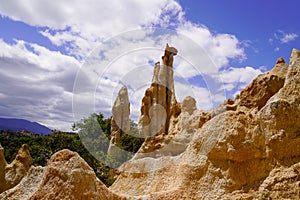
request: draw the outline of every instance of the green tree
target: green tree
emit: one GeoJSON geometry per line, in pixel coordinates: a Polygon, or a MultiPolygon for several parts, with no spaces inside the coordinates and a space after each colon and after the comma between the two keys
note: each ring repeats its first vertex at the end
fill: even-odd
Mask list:
{"type": "MultiPolygon", "coordinates": [[[[109,144],[111,124],[111,117],[106,119],[102,114],[94,114],[77,122],[72,125],[73,130],[75,130],[79,133],[68,133],[55,130],[49,135],[45,135],[43,136],[31,133],[25,132],[0,131],[0,141],[3,148],[5,157],[8,163],[12,162],[22,144],[28,144],[30,154],[32,158],[32,165],[38,165],[45,166],[50,157],[59,150],[66,149],[77,152],[94,170],[98,178],[105,184],[109,186],[113,183],[116,177],[114,170],[100,161],[106,161],[106,163],[116,163],[119,165],[118,161],[107,158],[106,153],[109,144]]],[[[128,134],[123,134],[118,144],[118,147],[126,151],[130,152],[125,160],[130,159],[133,154],[137,151],[144,140],[138,137],[138,133],[137,124],[133,121],[131,121],[131,128],[128,134]]],[[[111,166],[117,166],[116,165],[109,165],[111,166]]]]}
{"type": "Polygon", "coordinates": [[[139,134],[138,127],[138,125],[132,120],[130,120],[130,130],[129,132],[122,135],[118,144],[117,145],[122,149],[131,152],[136,153],[139,149],[142,144],[143,144],[144,140],[144,138],[141,138],[139,134]]]}
{"type": "Polygon", "coordinates": [[[94,113],[89,116],[89,117],[81,119],[80,121],[73,124],[72,128],[77,131],[80,138],[85,146],[90,152],[93,156],[94,156],[99,160],[106,160],[105,155],[107,151],[109,146],[110,132],[110,118],[105,120],[103,114],[98,114],[94,113]]]}
{"type": "Polygon", "coordinates": [[[22,144],[28,144],[30,154],[32,158],[32,164],[38,166],[45,166],[49,158],[56,152],[63,149],[68,149],[76,152],[93,168],[95,172],[97,177],[105,184],[109,186],[115,181],[115,177],[110,168],[102,163],[93,156],[85,147],[82,143],[80,138],[77,133],[68,133],[64,132],[56,131],[49,135],[42,136],[34,134],[28,135],[19,132],[5,131],[0,131],[0,138],[1,144],[4,149],[4,153],[6,160],[8,163],[12,162],[15,158],[18,151],[22,144]]]}

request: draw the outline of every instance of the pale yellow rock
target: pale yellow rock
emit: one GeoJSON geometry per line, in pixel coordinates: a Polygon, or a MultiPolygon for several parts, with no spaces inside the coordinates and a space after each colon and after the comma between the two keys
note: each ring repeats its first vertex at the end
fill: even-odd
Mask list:
{"type": "Polygon", "coordinates": [[[28,150],[28,146],[24,143],[19,150],[17,154],[15,159],[9,164],[6,164],[6,162],[3,153],[3,148],[0,148],[0,157],[1,161],[0,165],[1,169],[1,174],[0,192],[2,192],[13,187],[17,185],[27,173],[31,165],[31,158],[28,150]]]}
{"type": "Polygon", "coordinates": [[[300,56],[299,51],[294,49],[290,60],[291,64],[288,69],[285,82],[283,86],[278,93],[271,98],[269,100],[260,113],[260,127],[264,132],[266,142],[269,154],[284,163],[289,165],[290,164],[297,160],[297,157],[300,153],[299,142],[300,144],[300,60],[300,56]]]}
{"type": "Polygon", "coordinates": [[[166,66],[172,67],[173,65],[173,56],[177,55],[178,52],[176,48],[174,47],[170,47],[167,43],[165,50],[164,56],[162,56],[163,64],[166,66]]]}
{"type": "Polygon", "coordinates": [[[265,199],[269,198],[270,199],[299,199],[300,197],[300,164],[299,162],[289,167],[282,166],[274,168],[270,173],[269,175],[263,182],[258,189],[259,193],[256,197],[258,199],[265,197],[265,199]]]}
{"type": "Polygon", "coordinates": [[[6,190],[5,172],[5,168],[7,165],[7,163],[4,156],[4,150],[2,146],[0,144],[0,194],[1,192],[6,190]]]}
{"type": "Polygon", "coordinates": [[[48,162],[40,185],[37,190],[29,199],[32,200],[56,200],[67,199],[71,200],[86,199],[97,199],[101,200],[116,199],[124,199],[110,192],[100,180],[98,180],[94,172],[84,160],[76,153],[69,150],[61,150],[53,155],[48,162]]]}
{"type": "MultiPolygon", "coordinates": [[[[281,61],[270,71],[258,76],[252,83],[243,90],[237,99],[227,101],[217,109],[207,114],[208,120],[196,129],[191,125],[179,124],[188,119],[189,114],[183,115],[182,109],[175,125],[179,130],[172,129],[175,136],[169,138],[172,145],[172,139],[189,130],[193,131],[192,137],[185,150],[180,154],[173,156],[171,154],[158,157],[138,157],[124,164],[120,169],[123,171],[115,183],[111,186],[111,190],[120,194],[128,194],[137,198],[154,199],[279,199],[300,199],[300,170],[299,166],[300,162],[300,70],[299,51],[293,50],[290,66],[281,61]]],[[[162,144],[163,148],[167,146],[161,138],[154,141],[162,144]]],[[[194,111],[192,115],[205,116],[203,113],[194,111]]]]}
{"type": "Polygon", "coordinates": [[[278,62],[273,69],[260,75],[252,81],[252,83],[242,90],[239,96],[239,107],[243,107],[243,106],[249,109],[256,109],[257,111],[261,109],[271,97],[275,94],[283,87],[288,69],[288,64],[287,64],[283,62],[278,62]]]}
{"type": "Polygon", "coordinates": [[[118,95],[114,103],[112,110],[112,114],[113,114],[111,122],[111,137],[109,145],[107,152],[107,156],[111,159],[116,160],[122,162],[124,162],[126,157],[127,152],[124,151],[117,146],[118,142],[119,144],[120,139],[124,134],[128,134],[130,130],[130,105],[127,88],[124,86],[119,90],[118,95]]]}
{"type": "Polygon", "coordinates": [[[176,99],[175,94],[173,72],[173,56],[177,55],[177,51],[174,47],[170,47],[167,45],[164,56],[162,57],[163,61],[163,66],[158,61],[155,65],[151,86],[146,90],[143,99],[142,97],[141,115],[139,119],[138,126],[141,131],[141,135],[146,138],[147,138],[142,146],[139,151],[139,153],[147,153],[154,152],[160,149],[166,141],[164,140],[169,137],[169,131],[173,123],[177,118],[181,111],[181,109],[176,99]],[[163,135],[166,137],[161,137],[163,135]]]}
{"type": "Polygon", "coordinates": [[[23,178],[19,184],[12,188],[0,194],[0,199],[13,200],[19,199],[22,200],[28,200],[37,190],[39,186],[40,185],[44,174],[45,168],[40,166],[36,167],[32,166],[31,167],[28,172],[28,174],[24,177],[23,178]]]}
{"type": "Polygon", "coordinates": [[[188,112],[190,115],[193,114],[194,111],[197,110],[196,104],[196,100],[193,97],[189,96],[185,98],[182,103],[182,112],[188,112]]]}
{"type": "Polygon", "coordinates": [[[299,65],[300,59],[300,51],[298,49],[294,48],[293,47],[292,53],[290,57],[290,65],[294,65],[296,61],[296,65],[299,65]]]}
{"type": "Polygon", "coordinates": [[[123,133],[128,133],[130,129],[130,117],[129,119],[130,111],[130,103],[129,101],[127,87],[123,86],[118,93],[118,95],[114,103],[112,110],[112,116],[111,135],[111,143],[116,144],[119,140],[123,133]]]}

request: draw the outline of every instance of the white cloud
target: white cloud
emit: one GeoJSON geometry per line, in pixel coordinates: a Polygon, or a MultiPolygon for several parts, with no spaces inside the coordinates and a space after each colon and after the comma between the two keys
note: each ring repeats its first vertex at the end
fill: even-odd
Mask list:
{"type": "Polygon", "coordinates": [[[48,38],[54,45],[59,46],[60,46],[67,42],[71,42],[75,40],[78,36],[69,34],[69,33],[64,31],[58,32],[54,33],[56,34],[51,34],[50,29],[46,29],[45,31],[40,31],[39,33],[48,38]]]}
{"type": "Polygon", "coordinates": [[[234,89],[235,88],[235,84],[231,83],[224,83],[220,88],[220,90],[230,91],[234,89]]]}
{"type": "Polygon", "coordinates": [[[220,75],[224,83],[237,83],[235,82],[249,83],[257,76],[262,73],[259,69],[255,69],[251,67],[247,66],[244,68],[231,68],[227,70],[222,72],[220,75]]]}
{"type": "Polygon", "coordinates": [[[53,128],[59,127],[64,130],[68,130],[72,122],[72,89],[75,76],[79,66],[79,62],[72,57],[63,55],[58,52],[50,51],[43,47],[22,41],[18,41],[13,45],[6,44],[4,41],[0,40],[0,62],[1,68],[0,75],[1,89],[0,87],[1,99],[1,104],[6,106],[0,106],[0,112],[2,117],[10,117],[23,118],[39,122],[53,128]],[[27,45],[34,49],[34,53],[26,48],[27,45]]]}
{"type": "Polygon", "coordinates": [[[54,3],[36,0],[25,2],[20,0],[5,2],[0,8],[0,12],[4,15],[16,20],[19,20],[34,26],[47,27],[44,31],[40,31],[42,35],[49,38],[55,45],[61,45],[68,42],[70,47],[69,54],[83,57],[87,55],[94,47],[110,37],[129,30],[156,25],[163,27],[175,27],[176,31],[187,36],[203,48],[216,64],[217,67],[228,64],[229,59],[236,58],[244,58],[245,56],[242,48],[239,47],[239,42],[235,36],[227,34],[214,34],[206,27],[202,25],[197,25],[185,20],[183,10],[176,0],[154,0],[149,2],[134,0],[124,1],[112,0],[108,2],[104,0],[90,0],[84,4],[78,0],[72,1],[71,6],[69,1],[63,0],[54,3]]]}
{"type": "Polygon", "coordinates": [[[40,33],[47,37],[56,45],[61,45],[67,42],[71,45],[70,53],[78,56],[85,56],[98,44],[112,36],[128,30],[136,29],[145,26],[159,25],[163,27],[172,23],[172,21],[181,20],[184,14],[179,4],[173,0],[156,0],[148,1],[130,0],[126,1],[110,0],[109,2],[104,0],[91,0],[83,2],[79,0],[75,0],[71,3],[67,0],[61,0],[57,2],[34,0],[27,0],[5,1],[1,0],[0,3],[1,4],[0,11],[2,15],[7,16],[15,20],[22,21],[33,26],[46,27],[48,28],[40,33]]]}
{"type": "Polygon", "coordinates": [[[264,66],[260,66],[258,69],[262,72],[266,72],[268,70],[266,66],[262,65],[264,66]]]}
{"type": "Polygon", "coordinates": [[[215,100],[214,97],[210,91],[206,88],[201,87],[193,85],[191,85],[188,83],[175,82],[175,89],[176,97],[179,102],[181,102],[183,101],[185,97],[189,96],[193,97],[196,101],[197,108],[203,110],[208,110],[212,108],[215,100]]]}
{"type": "Polygon", "coordinates": [[[121,31],[131,29],[141,25],[146,25],[162,23],[168,23],[162,17],[166,12],[170,13],[169,17],[178,15],[181,10],[180,6],[176,1],[168,0],[154,0],[142,3],[137,0],[120,1],[116,0],[111,0],[108,2],[104,0],[90,0],[83,3],[81,0],[75,0],[71,3],[67,0],[63,0],[54,3],[50,1],[30,0],[17,0],[12,2],[2,2],[1,10],[1,14],[11,17],[12,19],[19,20],[34,26],[46,26],[54,30],[62,30],[70,27],[71,31],[77,33],[75,32],[86,30],[85,36],[90,36],[98,33],[102,36],[107,34],[118,33],[121,31]]]}
{"type": "MultiPolygon", "coordinates": [[[[142,1],[136,0],[122,1],[112,0],[108,2],[103,0],[91,0],[84,2],[77,0],[71,2],[64,0],[55,2],[35,0],[20,0],[4,2],[0,0],[0,14],[12,19],[21,21],[29,25],[41,27],[40,34],[46,37],[55,45],[64,47],[68,55],[64,55],[33,43],[17,40],[15,45],[10,45],[0,41],[0,64],[4,66],[1,70],[0,77],[3,81],[6,80],[7,87],[0,89],[0,98],[7,102],[7,108],[3,109],[5,115],[12,115],[42,122],[52,127],[57,124],[57,128],[67,129],[72,118],[72,97],[73,83],[75,87],[73,99],[76,108],[74,112],[80,112],[79,120],[81,115],[87,115],[92,112],[103,112],[108,115],[119,88],[123,84],[127,85],[132,105],[132,117],[137,119],[141,99],[145,88],[149,86],[152,76],[154,62],[160,61],[166,43],[168,42],[179,50],[178,54],[175,58],[174,66],[175,74],[187,82],[175,82],[175,90],[179,100],[189,95],[195,97],[199,109],[210,109],[217,102],[224,101],[224,95],[210,91],[188,80],[196,76],[203,75],[213,76],[218,73],[221,68],[228,65],[231,59],[242,60],[246,58],[241,42],[234,35],[217,33],[213,33],[203,25],[195,24],[185,19],[181,6],[174,0],[162,0],[142,1]],[[172,27],[174,31],[164,29],[158,30],[142,28],[150,26],[168,28],[172,27]],[[81,68],[76,80],[75,76],[82,59],[88,56],[81,68]],[[27,87],[19,87],[23,84],[27,87]]],[[[247,68],[242,71],[232,69],[224,72],[225,85],[222,89],[231,90],[236,82],[248,82],[256,72],[253,68],[247,68]],[[231,79],[233,75],[240,77],[231,79]]],[[[211,91],[222,88],[219,83],[211,83],[211,91]]]]}
{"type": "Polygon", "coordinates": [[[220,76],[220,81],[222,81],[223,85],[220,89],[222,89],[229,92],[233,92],[237,93],[238,92],[246,86],[255,78],[260,74],[262,73],[261,69],[254,69],[253,67],[247,66],[243,68],[234,68],[232,67],[226,70],[225,70],[218,75],[219,78],[220,76]]]}
{"type": "MultiPolygon", "coordinates": [[[[192,40],[197,44],[203,49],[201,53],[206,53],[206,57],[207,56],[213,61],[216,68],[219,69],[223,66],[228,65],[230,59],[239,59],[243,60],[246,56],[245,57],[244,50],[240,47],[241,43],[238,40],[234,35],[226,34],[213,34],[207,27],[194,24],[190,22],[186,22],[179,25],[178,30],[177,28],[178,33],[185,35],[188,38],[192,40]]],[[[193,56],[197,57],[201,56],[198,52],[194,52],[189,46],[189,52],[191,52],[193,56]]],[[[204,63],[199,58],[198,63],[204,63]]]]}
{"type": "Polygon", "coordinates": [[[298,35],[294,33],[285,33],[285,32],[281,30],[277,30],[276,34],[275,32],[274,35],[275,39],[279,40],[281,44],[282,43],[283,44],[288,43],[294,40],[298,37],[298,35]]]}
{"type": "Polygon", "coordinates": [[[285,34],[283,38],[282,38],[279,40],[283,43],[287,43],[294,40],[298,37],[298,35],[294,33],[290,33],[292,34],[285,34]]]}

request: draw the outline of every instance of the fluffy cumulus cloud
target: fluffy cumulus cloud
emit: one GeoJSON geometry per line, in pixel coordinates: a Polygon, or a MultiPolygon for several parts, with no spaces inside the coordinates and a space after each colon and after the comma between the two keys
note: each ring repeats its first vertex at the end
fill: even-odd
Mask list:
{"type": "Polygon", "coordinates": [[[68,130],[71,126],[73,113],[77,120],[93,112],[102,112],[108,116],[119,89],[123,85],[127,85],[131,103],[132,117],[137,120],[142,95],[151,82],[154,62],[160,61],[166,42],[168,42],[179,50],[174,62],[175,80],[181,80],[175,83],[175,91],[180,102],[188,95],[196,97],[198,109],[211,109],[216,103],[224,100],[224,91],[232,91],[239,88],[236,84],[248,84],[260,71],[250,67],[240,68],[228,68],[231,60],[245,60],[246,56],[239,40],[234,35],[218,33],[213,33],[208,27],[188,21],[179,3],[174,0],[163,0],[141,1],[136,0],[120,1],[89,0],[84,2],[77,0],[70,2],[66,0],[56,1],[24,0],[8,1],[0,0],[0,14],[14,20],[21,21],[31,26],[39,27],[38,33],[50,40],[53,46],[63,48],[64,52],[52,51],[32,41],[16,40],[14,44],[9,44],[0,39],[0,79],[4,87],[0,87],[1,111],[1,116],[23,118],[40,122],[53,128],[68,130]],[[194,77],[205,77],[208,81],[203,85],[194,77]],[[221,73],[220,69],[228,69],[221,73]]]}
{"type": "MultiPolygon", "coordinates": [[[[186,22],[181,24],[180,24],[177,30],[179,33],[184,35],[199,45],[210,59],[214,62],[216,68],[218,69],[223,66],[228,64],[230,59],[237,59],[242,60],[246,57],[243,50],[240,46],[241,44],[238,40],[234,35],[226,34],[213,34],[206,26],[194,24],[190,22],[186,22]]],[[[194,56],[199,56],[196,51],[194,56]]],[[[201,63],[201,60],[198,61],[201,63]]]]}
{"type": "Polygon", "coordinates": [[[94,48],[96,44],[112,36],[122,32],[138,28],[145,26],[158,25],[162,27],[166,26],[177,20],[181,20],[183,13],[180,6],[176,1],[170,0],[154,0],[149,2],[134,0],[123,1],[115,0],[105,1],[107,0],[90,0],[83,2],[79,0],[72,1],[64,0],[56,2],[33,0],[24,0],[26,1],[16,0],[18,1],[1,2],[0,11],[3,15],[10,17],[15,20],[18,20],[34,26],[45,27],[45,30],[39,32],[50,39],[53,44],[58,45],[69,44],[69,53],[73,55],[82,56],[88,54],[89,51],[94,48]]]}
{"type": "Polygon", "coordinates": [[[189,96],[193,97],[196,101],[196,105],[198,109],[205,110],[211,109],[213,105],[214,100],[213,99],[214,97],[210,91],[206,88],[201,87],[184,83],[179,82],[175,82],[175,88],[176,96],[177,100],[181,102],[183,101],[185,97],[189,96]]]}
{"type": "Polygon", "coordinates": [[[228,69],[221,72],[220,74],[222,85],[223,83],[222,87],[219,88],[222,89],[223,89],[228,92],[232,92],[234,93],[233,96],[235,95],[242,89],[247,85],[255,78],[260,74],[263,72],[259,69],[254,69],[253,67],[247,66],[244,68],[234,68],[232,67],[228,69]]]}

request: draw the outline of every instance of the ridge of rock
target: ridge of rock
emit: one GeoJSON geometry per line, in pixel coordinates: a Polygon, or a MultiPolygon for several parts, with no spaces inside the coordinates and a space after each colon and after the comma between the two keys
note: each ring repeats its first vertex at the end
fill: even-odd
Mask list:
{"type": "MultiPolygon", "coordinates": [[[[169,142],[169,145],[178,136],[190,133],[190,139],[182,153],[173,155],[167,154],[160,157],[147,156],[134,158],[120,167],[121,174],[110,188],[114,193],[131,195],[138,198],[161,199],[260,199],[267,198],[276,199],[291,198],[295,199],[300,198],[300,148],[300,52],[294,48],[291,56],[289,65],[282,61],[277,61],[273,69],[256,77],[240,94],[236,99],[227,101],[216,109],[205,113],[195,110],[191,116],[189,112],[182,112],[184,106],[181,105],[181,112],[178,116],[176,126],[180,129],[175,129],[174,135],[169,142]],[[200,127],[201,115],[207,119],[200,127]],[[180,123],[180,120],[189,119],[184,123],[180,123]]],[[[169,149],[177,149],[173,147],[169,149]]]]}

